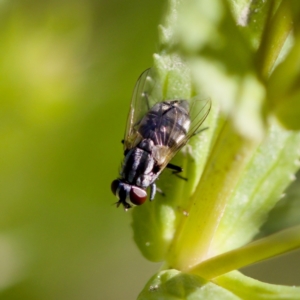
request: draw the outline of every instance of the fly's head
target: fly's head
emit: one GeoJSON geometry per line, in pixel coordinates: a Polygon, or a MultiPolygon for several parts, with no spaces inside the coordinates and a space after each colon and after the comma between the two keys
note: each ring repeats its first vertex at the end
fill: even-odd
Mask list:
{"type": "Polygon", "coordinates": [[[117,208],[118,207],[122,204],[125,210],[126,211],[132,207],[137,206],[142,204],[146,201],[147,197],[147,192],[143,189],[137,186],[131,185],[122,181],[121,179],[117,179],[113,181],[111,185],[111,189],[113,193],[120,200],[115,204],[117,204],[117,208]]]}

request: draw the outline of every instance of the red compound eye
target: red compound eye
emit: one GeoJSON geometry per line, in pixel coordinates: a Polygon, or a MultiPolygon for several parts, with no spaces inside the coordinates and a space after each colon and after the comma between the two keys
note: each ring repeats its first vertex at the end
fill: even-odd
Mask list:
{"type": "Polygon", "coordinates": [[[141,188],[133,186],[130,191],[130,198],[131,202],[135,205],[139,205],[143,204],[146,200],[147,199],[147,195],[146,191],[141,188]]]}
{"type": "Polygon", "coordinates": [[[119,187],[120,181],[118,180],[114,180],[111,184],[111,190],[114,195],[117,196],[117,191],[119,187]]]}

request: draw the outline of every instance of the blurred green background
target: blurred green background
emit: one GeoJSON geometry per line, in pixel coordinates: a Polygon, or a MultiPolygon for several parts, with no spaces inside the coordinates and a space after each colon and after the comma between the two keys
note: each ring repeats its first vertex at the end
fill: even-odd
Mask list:
{"type": "Polygon", "coordinates": [[[117,201],[110,191],[110,182],[118,176],[123,149],[121,144],[132,91],[136,80],[142,71],[152,65],[152,55],[157,49],[157,26],[161,19],[165,4],[162,0],[126,1],[109,0],[11,1],[2,0],[0,4],[0,131],[1,138],[0,157],[0,224],[0,299],[134,299],[158,266],[147,262],[138,251],[133,242],[130,226],[130,214],[114,207],[113,203],[117,201]]]}
{"type": "MultiPolygon", "coordinates": [[[[157,26],[162,18],[166,3],[160,0],[97,1],[89,0],[32,1],[0,0],[0,133],[1,137],[0,156],[0,299],[44,300],[53,299],[135,299],[149,278],[158,269],[159,265],[147,262],[140,254],[133,242],[132,237],[130,212],[126,213],[121,208],[117,209],[112,204],[117,201],[110,191],[110,182],[117,177],[122,157],[122,140],[132,91],[136,80],[141,72],[152,64],[152,54],[158,50],[157,26]]],[[[270,273],[281,275],[277,283],[281,283],[285,272],[270,271],[264,278],[262,270],[267,270],[267,266],[255,267],[245,270],[253,276],[271,282],[270,273]]]]}

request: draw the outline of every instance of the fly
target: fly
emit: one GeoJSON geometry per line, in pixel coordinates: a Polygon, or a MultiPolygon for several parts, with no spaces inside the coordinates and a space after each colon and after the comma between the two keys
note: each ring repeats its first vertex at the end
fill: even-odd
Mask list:
{"type": "Polygon", "coordinates": [[[152,69],[146,69],[139,78],[134,89],[125,135],[123,142],[124,146],[124,159],[120,173],[120,177],[112,182],[111,187],[113,194],[117,196],[119,200],[117,206],[122,204],[125,210],[137,205],[143,204],[147,198],[147,188],[150,187],[150,200],[154,199],[156,192],[156,186],[155,181],[163,170],[167,167],[178,173],[182,171],[180,167],[169,163],[176,154],[188,141],[197,131],[206,118],[210,110],[211,105],[210,100],[200,100],[196,97],[189,100],[181,99],[171,99],[160,102],[162,97],[153,96],[156,90],[160,89],[151,76],[152,69]]]}

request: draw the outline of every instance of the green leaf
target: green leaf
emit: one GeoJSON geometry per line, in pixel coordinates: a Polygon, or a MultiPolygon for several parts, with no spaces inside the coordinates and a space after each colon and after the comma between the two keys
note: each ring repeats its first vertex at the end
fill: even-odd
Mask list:
{"type": "Polygon", "coordinates": [[[240,299],[231,292],[211,282],[206,281],[197,276],[182,273],[176,270],[165,270],[167,271],[162,271],[153,276],[146,285],[142,292],[139,294],[138,300],[166,299],[171,300],[180,300],[184,299],[189,300],[199,300],[203,299],[218,300],[220,299],[225,300],[236,300],[240,299]]]}
{"type": "Polygon", "coordinates": [[[299,156],[300,138],[300,134],[292,132],[286,131],[275,123],[269,128],[267,135],[264,140],[254,153],[248,164],[240,176],[239,181],[234,190],[228,202],[211,246],[215,254],[221,253],[241,246],[248,242],[258,233],[261,226],[265,221],[269,212],[280,198],[283,192],[295,178],[294,175],[299,168],[299,164],[295,164],[299,156]]]}
{"type": "Polygon", "coordinates": [[[200,182],[192,198],[193,208],[181,227],[169,252],[168,261],[169,265],[181,269],[185,269],[210,257],[241,246],[250,241],[258,232],[260,227],[265,220],[269,211],[279,199],[281,194],[294,178],[294,174],[299,167],[294,162],[299,156],[298,151],[300,144],[300,135],[291,132],[287,132],[274,124],[267,136],[258,148],[256,144],[252,144],[238,137],[231,130],[229,125],[225,126],[218,139],[210,156],[200,182]],[[198,232],[201,227],[201,233],[198,232]]]}
{"type": "Polygon", "coordinates": [[[268,13],[271,8],[271,4],[274,11],[276,7],[277,7],[281,0],[272,1],[256,0],[258,1],[244,0],[243,1],[237,0],[229,0],[228,2],[232,13],[240,30],[245,36],[255,50],[259,47],[267,18],[268,17],[268,13]]]}
{"type": "Polygon", "coordinates": [[[298,300],[300,296],[300,287],[290,287],[265,283],[259,281],[246,276],[237,271],[233,271],[224,275],[218,277],[211,281],[207,281],[198,276],[182,273],[176,270],[166,270],[158,273],[153,276],[146,285],[137,300],[152,300],[160,299],[177,300],[181,299],[192,300],[215,300],[223,299],[234,300],[240,299],[263,300],[278,300],[282,299],[287,300],[298,300]]]}
{"type": "Polygon", "coordinates": [[[183,55],[186,59],[188,66],[191,68],[195,86],[198,92],[203,92],[211,96],[212,100],[219,104],[222,112],[230,115],[236,130],[246,137],[261,139],[264,132],[264,123],[261,117],[266,93],[265,88],[256,72],[255,63],[255,53],[250,41],[246,39],[245,35],[236,24],[234,17],[224,1],[214,0],[209,2],[201,0],[191,0],[182,2],[178,9],[178,21],[174,28],[174,34],[183,55]]]}
{"type": "Polygon", "coordinates": [[[258,71],[261,77],[265,80],[267,80],[272,71],[278,57],[283,48],[285,42],[292,29],[291,5],[291,1],[283,1],[279,4],[277,9],[275,9],[277,5],[276,5],[274,1],[269,1],[270,4],[266,22],[260,45],[256,55],[256,62],[258,71]],[[272,14],[274,11],[274,15],[272,14]]]}
{"type": "Polygon", "coordinates": [[[276,115],[285,127],[296,130],[300,128],[300,91],[299,87],[300,73],[300,34],[299,36],[287,57],[275,70],[270,78],[268,85],[268,97],[270,100],[270,105],[276,115]]]}
{"type": "MultiPolygon", "coordinates": [[[[299,19],[300,15],[300,1],[291,0],[289,1],[283,1],[281,15],[278,19],[278,27],[277,34],[284,30],[288,31],[288,26],[292,26],[286,21],[293,22],[294,45],[292,47],[285,60],[283,60],[273,72],[267,84],[268,97],[270,109],[274,112],[280,121],[287,129],[300,130],[300,90],[299,86],[300,78],[300,23],[299,19]]],[[[275,33],[273,38],[276,38],[275,33]]]]}
{"type": "MultiPolygon", "coordinates": [[[[268,217],[267,221],[262,227],[259,234],[259,237],[265,236],[283,229],[294,226],[299,225],[300,223],[299,214],[300,216],[300,174],[299,171],[296,175],[296,179],[281,196],[281,199],[271,211],[268,217]]],[[[300,163],[298,160],[294,160],[295,165],[299,165],[300,163]]]]}

